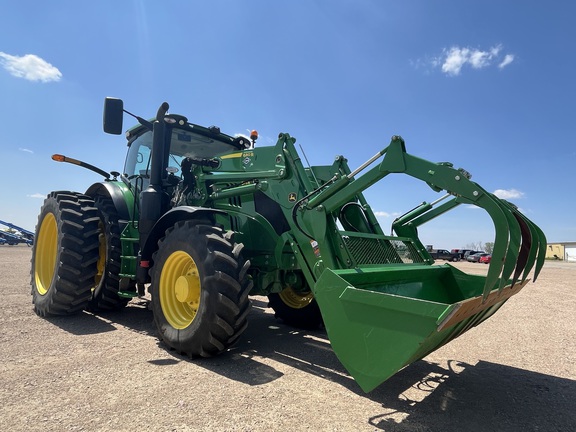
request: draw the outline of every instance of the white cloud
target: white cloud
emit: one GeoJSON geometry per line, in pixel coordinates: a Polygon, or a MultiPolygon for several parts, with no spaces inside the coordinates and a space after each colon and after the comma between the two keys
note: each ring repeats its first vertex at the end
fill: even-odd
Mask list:
{"type": "Polygon", "coordinates": [[[398,212],[387,213],[389,212],[381,211],[375,211],[374,214],[377,217],[388,218],[392,218],[390,217],[396,218],[402,214],[398,212]]]}
{"type": "Polygon", "coordinates": [[[393,216],[389,213],[382,211],[375,211],[374,214],[375,216],[380,217],[390,217],[393,216]]]}
{"type": "Polygon", "coordinates": [[[20,148],[18,150],[23,152],[32,153],[32,154],[35,153],[31,150],[26,148],[20,148]]]}
{"type": "Polygon", "coordinates": [[[45,194],[37,193],[33,193],[35,194],[31,194],[27,195],[27,197],[32,198],[38,198],[43,199],[47,196],[45,194]]]}
{"type": "Polygon", "coordinates": [[[511,54],[507,54],[504,58],[502,62],[497,66],[501,69],[502,69],[513,62],[514,60],[514,55],[511,54]]]}
{"type": "Polygon", "coordinates": [[[456,76],[460,74],[464,66],[468,65],[475,69],[482,69],[490,66],[495,62],[499,61],[498,67],[502,69],[514,61],[514,55],[510,54],[506,54],[502,60],[500,60],[500,54],[503,46],[499,44],[487,50],[474,49],[467,47],[461,47],[455,46],[448,49],[444,49],[442,55],[431,60],[430,63],[432,67],[440,67],[445,74],[452,76],[456,76]]]}
{"type": "Polygon", "coordinates": [[[27,54],[23,56],[15,56],[0,52],[0,65],[12,75],[19,78],[23,78],[32,81],[48,82],[53,81],[59,81],[63,74],[55,67],[38,56],[31,54],[27,54]]]}
{"type": "Polygon", "coordinates": [[[442,71],[450,75],[459,75],[460,71],[463,66],[468,60],[469,54],[469,50],[465,48],[463,49],[457,48],[455,47],[450,49],[446,56],[442,65],[442,71]]]}
{"type": "Polygon", "coordinates": [[[503,199],[517,199],[522,198],[524,197],[524,193],[515,189],[511,189],[507,190],[503,189],[498,189],[493,192],[498,198],[503,199]]]}
{"type": "Polygon", "coordinates": [[[485,67],[489,65],[494,55],[492,51],[489,52],[476,50],[470,53],[469,62],[473,68],[478,69],[485,67]]]}

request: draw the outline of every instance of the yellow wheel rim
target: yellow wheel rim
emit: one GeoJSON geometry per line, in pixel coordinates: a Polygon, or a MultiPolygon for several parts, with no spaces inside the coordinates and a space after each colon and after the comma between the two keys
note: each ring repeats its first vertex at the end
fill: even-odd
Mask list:
{"type": "Polygon", "coordinates": [[[312,292],[306,293],[298,293],[294,291],[291,287],[286,287],[279,295],[283,302],[288,306],[295,309],[300,309],[305,307],[310,304],[314,297],[312,292]]]}
{"type": "Polygon", "coordinates": [[[189,326],[194,319],[200,306],[201,286],[198,269],[194,260],[188,253],[182,251],[178,251],[171,254],[164,264],[160,278],[159,287],[159,296],[161,308],[165,318],[172,327],[176,329],[183,329],[189,326]]]}
{"type": "Polygon", "coordinates": [[[101,220],[99,223],[99,254],[97,264],[97,272],[95,278],[95,284],[94,288],[98,287],[102,279],[104,272],[106,260],[106,240],[105,229],[101,220]]]}
{"type": "Polygon", "coordinates": [[[52,213],[48,213],[42,221],[39,232],[36,239],[34,262],[34,273],[36,289],[40,295],[45,295],[50,288],[55,271],[58,248],[58,231],[56,219],[52,213]]]}

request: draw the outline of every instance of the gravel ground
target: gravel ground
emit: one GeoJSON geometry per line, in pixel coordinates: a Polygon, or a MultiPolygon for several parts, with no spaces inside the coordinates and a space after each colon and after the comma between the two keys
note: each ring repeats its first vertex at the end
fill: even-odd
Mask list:
{"type": "MultiPolygon", "coordinates": [[[[124,311],[99,315],[84,313],[76,316],[47,319],[38,318],[32,310],[29,281],[30,248],[23,246],[0,246],[0,289],[5,300],[0,306],[0,431],[415,431],[576,431],[576,264],[547,262],[538,280],[512,299],[491,319],[415,364],[410,365],[370,393],[363,393],[337,360],[323,331],[296,331],[276,321],[262,296],[254,298],[249,327],[235,348],[215,358],[192,362],[167,350],[156,338],[151,314],[143,300],[133,300],[124,311]]],[[[488,266],[461,262],[455,266],[474,273],[485,273],[488,266]]]]}

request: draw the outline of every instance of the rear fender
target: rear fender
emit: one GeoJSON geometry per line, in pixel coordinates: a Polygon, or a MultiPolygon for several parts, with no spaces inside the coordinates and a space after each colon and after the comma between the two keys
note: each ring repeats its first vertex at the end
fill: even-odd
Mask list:
{"type": "Polygon", "coordinates": [[[130,189],[123,182],[117,181],[108,181],[110,182],[95,183],[87,189],[86,194],[92,197],[99,195],[106,195],[111,198],[118,213],[121,223],[127,224],[126,223],[134,218],[134,196],[130,189]]]}

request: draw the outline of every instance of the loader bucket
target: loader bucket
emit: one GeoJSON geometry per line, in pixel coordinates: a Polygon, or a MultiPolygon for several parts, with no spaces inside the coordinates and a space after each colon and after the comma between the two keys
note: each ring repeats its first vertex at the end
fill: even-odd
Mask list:
{"type": "Polygon", "coordinates": [[[467,274],[447,264],[441,266],[419,265],[400,265],[338,270],[325,269],[314,287],[315,297],[320,307],[330,342],[337,357],[364,391],[369,392],[404,367],[424,357],[486,319],[499,309],[509,297],[521,290],[529,279],[514,284],[506,283],[502,288],[493,290],[485,297],[484,292],[486,277],[467,274]]]}

